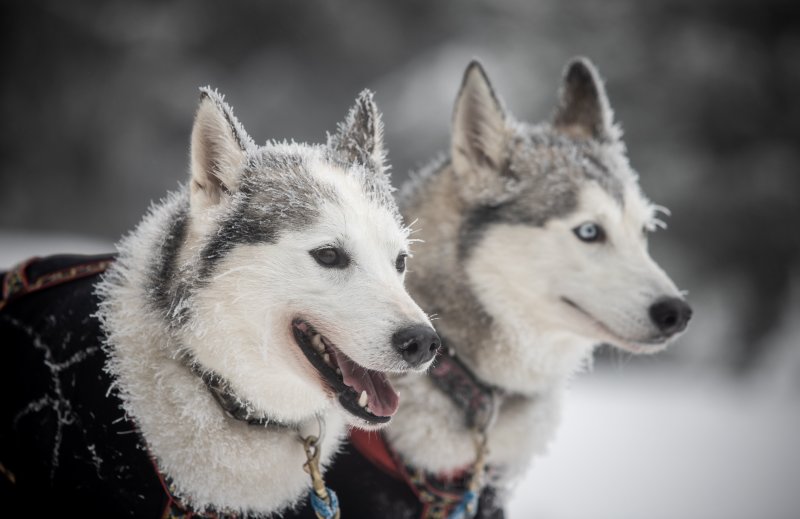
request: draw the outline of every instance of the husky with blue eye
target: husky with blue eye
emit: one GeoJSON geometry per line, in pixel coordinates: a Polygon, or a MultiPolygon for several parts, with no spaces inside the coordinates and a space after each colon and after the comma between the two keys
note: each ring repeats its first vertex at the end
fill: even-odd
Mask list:
{"type": "Polygon", "coordinates": [[[404,396],[397,415],[382,436],[353,433],[346,454],[338,459],[329,478],[339,485],[343,507],[359,503],[362,516],[390,518],[502,516],[503,503],[536,454],[543,452],[558,425],[562,396],[569,378],[590,360],[594,347],[604,342],[633,353],[658,352],[684,331],[692,313],[680,291],[648,254],[647,235],[661,225],[658,207],[644,198],[626,155],[619,128],[614,124],[605,90],[593,65],[586,59],[573,59],[565,69],[560,99],[552,121],[535,125],[519,122],[505,109],[479,62],[469,64],[455,106],[450,155],[420,171],[401,193],[401,213],[419,229],[415,237],[421,239],[408,280],[409,291],[426,311],[432,313],[443,344],[442,353],[428,374],[399,376],[395,382],[404,396]]]}
{"type": "Polygon", "coordinates": [[[120,242],[118,256],[101,258],[62,257],[31,261],[5,275],[0,327],[4,339],[4,395],[15,395],[4,402],[0,466],[13,498],[65,511],[96,512],[111,516],[166,517],[192,512],[262,516],[273,514],[292,515],[308,492],[311,480],[303,468],[310,458],[324,469],[350,426],[376,430],[391,420],[400,401],[386,374],[427,370],[440,344],[428,318],[403,288],[409,235],[395,204],[385,161],[380,116],[369,92],[362,93],[345,120],[324,146],[277,142],[256,146],[216,90],[203,89],[192,133],[189,184],[154,206],[134,231],[120,242]],[[30,385],[23,362],[36,363],[46,385],[30,385]]]}

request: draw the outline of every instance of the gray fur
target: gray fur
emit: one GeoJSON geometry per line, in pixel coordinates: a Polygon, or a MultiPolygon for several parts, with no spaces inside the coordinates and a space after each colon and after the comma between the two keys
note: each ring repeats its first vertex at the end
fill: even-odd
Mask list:
{"type": "Polygon", "coordinates": [[[184,283],[177,283],[178,265],[179,255],[186,238],[188,222],[188,196],[185,196],[185,202],[175,212],[165,231],[163,239],[156,250],[151,268],[151,284],[147,293],[150,298],[150,303],[165,316],[175,316],[176,322],[183,322],[187,317],[185,313],[180,311],[177,304],[188,296],[188,286],[184,283]]]}
{"type": "MultiPolygon", "coordinates": [[[[548,235],[546,227],[566,221],[580,206],[583,192],[607,193],[609,207],[632,208],[650,207],[636,186],[637,176],[631,169],[600,78],[589,61],[581,58],[567,64],[556,115],[552,123],[528,124],[516,121],[497,96],[479,62],[469,64],[456,104],[450,157],[438,158],[411,179],[401,190],[400,207],[406,221],[415,221],[421,243],[414,257],[407,280],[408,291],[434,317],[437,330],[454,352],[478,377],[514,395],[504,400],[489,438],[490,464],[497,464],[501,494],[506,494],[510,483],[526,469],[533,455],[542,451],[551,439],[558,421],[561,395],[568,378],[589,360],[595,336],[564,335],[554,324],[541,335],[532,327],[534,310],[515,300],[510,290],[492,300],[494,314],[485,303],[489,288],[476,282],[496,284],[506,271],[489,267],[487,277],[475,278],[477,257],[483,269],[494,259],[505,268],[514,263],[515,273],[527,279],[503,278],[503,288],[552,274],[525,271],[526,257],[514,255],[516,243],[504,242],[491,232],[498,230],[519,238],[548,235]],[[486,237],[493,236],[498,249],[487,250],[486,237]],[[516,232],[520,228],[530,228],[534,233],[516,232]]],[[[405,395],[396,419],[387,430],[387,438],[400,455],[430,472],[456,470],[474,460],[472,436],[463,426],[463,415],[427,379],[411,380],[408,376],[399,382],[405,395]],[[437,431],[436,439],[423,439],[420,429],[437,431]]],[[[566,240],[577,240],[567,228],[560,231],[566,240]]],[[[569,276],[568,257],[558,274],[569,276]]],[[[556,264],[562,256],[548,256],[556,264]]],[[[554,297],[553,306],[565,304],[554,297]]],[[[667,279],[666,290],[674,289],[667,279]]]]}
{"type": "Polygon", "coordinates": [[[335,203],[339,201],[334,191],[314,179],[307,170],[306,158],[299,154],[275,153],[263,147],[259,154],[253,158],[243,176],[241,185],[226,215],[221,218],[218,230],[204,248],[200,259],[201,263],[198,275],[201,280],[207,278],[220,258],[235,246],[242,244],[274,243],[281,232],[288,230],[301,231],[319,217],[318,205],[327,201],[335,203]]]}
{"type": "Polygon", "coordinates": [[[561,90],[560,102],[553,120],[554,127],[577,138],[591,138],[600,141],[611,141],[618,138],[618,133],[614,128],[612,122],[612,114],[603,84],[595,68],[587,58],[574,58],[565,67],[564,78],[561,90]]]}
{"type": "Polygon", "coordinates": [[[383,141],[383,125],[381,116],[374,101],[372,91],[364,90],[359,95],[344,122],[339,124],[336,132],[328,136],[328,143],[331,159],[348,165],[357,164],[363,166],[361,179],[369,196],[379,203],[396,211],[396,203],[392,194],[394,190],[391,184],[383,141]]]}
{"type": "MultiPolygon", "coordinates": [[[[456,105],[456,112],[464,102],[464,88],[470,89],[470,98],[464,111],[480,113],[463,118],[468,127],[463,130],[474,145],[470,150],[454,150],[453,154],[463,152],[476,167],[471,173],[455,171],[453,161],[435,161],[408,183],[401,194],[401,205],[407,220],[410,215],[405,206],[413,205],[415,198],[430,196],[430,192],[442,194],[445,199],[433,204],[443,211],[452,210],[465,215],[459,231],[458,260],[464,261],[488,224],[503,223],[542,226],[549,220],[569,213],[575,208],[577,188],[582,182],[594,181],[622,205],[624,183],[630,179],[623,145],[619,140],[575,139],[571,129],[560,123],[532,125],[516,121],[506,111],[479,63],[475,60],[468,66],[456,105]],[[501,154],[488,159],[484,143],[491,139],[481,134],[493,128],[480,121],[487,118],[502,121],[504,126],[498,134],[504,137],[501,154]],[[444,181],[438,177],[454,175],[455,187],[461,195],[457,205],[452,199],[453,193],[444,192],[434,186],[444,181]],[[476,99],[474,82],[486,82],[482,91],[490,95],[485,99],[476,99]],[[494,176],[479,184],[464,182],[464,176],[494,176]],[[487,109],[495,115],[486,115],[487,109]]],[[[557,121],[566,121],[567,115],[580,122],[592,120],[603,107],[603,118],[611,117],[607,100],[593,66],[586,60],[576,59],[568,66],[557,121]],[[587,91],[597,93],[592,102],[586,101],[587,91]],[[592,112],[592,116],[578,116],[585,110],[592,112]],[[589,86],[577,80],[573,76],[589,81],[589,86]]],[[[609,119],[604,137],[616,135],[609,119]]]]}
{"type": "MultiPolygon", "coordinates": [[[[213,189],[224,191],[226,206],[207,242],[203,244],[197,263],[177,271],[178,256],[183,247],[190,215],[188,189],[183,190],[168,230],[158,252],[153,270],[152,300],[172,325],[187,323],[190,305],[186,304],[194,291],[213,274],[215,267],[224,256],[237,245],[274,243],[284,231],[303,231],[319,218],[319,206],[325,202],[338,203],[338,197],[332,189],[318,181],[308,172],[309,160],[324,160],[358,178],[369,198],[390,210],[400,220],[384,157],[381,118],[370,92],[365,90],[359,96],[335,135],[330,137],[327,146],[290,144],[285,142],[269,142],[264,146],[255,145],[220,94],[208,87],[202,89],[201,102],[212,102],[226,122],[233,138],[244,154],[242,171],[234,174],[239,178],[231,191],[217,183],[213,189]]],[[[212,157],[208,161],[212,179],[226,174],[212,157]]]]}

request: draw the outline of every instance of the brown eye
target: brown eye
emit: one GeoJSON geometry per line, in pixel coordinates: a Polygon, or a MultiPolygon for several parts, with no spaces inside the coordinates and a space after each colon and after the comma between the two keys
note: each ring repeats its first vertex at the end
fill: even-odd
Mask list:
{"type": "Polygon", "coordinates": [[[405,271],[406,267],[406,262],[407,254],[403,253],[402,253],[397,256],[395,266],[398,273],[402,273],[405,271]]]}
{"type": "Polygon", "coordinates": [[[335,247],[323,247],[309,252],[321,266],[328,268],[346,268],[349,264],[350,260],[346,253],[341,248],[335,247]]]}

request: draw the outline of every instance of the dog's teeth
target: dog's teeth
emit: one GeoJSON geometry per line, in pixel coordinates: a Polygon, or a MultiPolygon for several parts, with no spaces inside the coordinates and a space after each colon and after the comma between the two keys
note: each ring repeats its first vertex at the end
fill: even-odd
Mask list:
{"type": "Polygon", "coordinates": [[[368,398],[366,390],[362,390],[358,402],[359,406],[363,408],[366,408],[368,402],[368,398]]]}
{"type": "Polygon", "coordinates": [[[336,368],[336,371],[337,375],[341,375],[342,373],[340,368],[336,368]]]}
{"type": "Polygon", "coordinates": [[[317,334],[316,334],[311,337],[311,342],[314,348],[320,353],[324,351],[325,349],[324,343],[322,341],[321,335],[317,334]]]}
{"type": "Polygon", "coordinates": [[[330,356],[327,352],[323,356],[325,363],[332,367],[330,356]]]}

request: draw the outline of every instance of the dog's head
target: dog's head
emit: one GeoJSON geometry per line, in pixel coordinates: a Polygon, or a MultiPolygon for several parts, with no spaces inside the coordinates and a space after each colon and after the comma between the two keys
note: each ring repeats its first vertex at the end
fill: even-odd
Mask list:
{"type": "Polygon", "coordinates": [[[404,289],[405,262],[408,255],[408,235],[395,205],[384,156],[381,119],[370,93],[365,91],[326,145],[318,146],[282,142],[256,146],[218,93],[204,88],[192,133],[190,201],[186,217],[185,245],[180,254],[178,274],[188,281],[184,294],[176,294],[172,312],[180,320],[189,354],[202,366],[225,378],[237,395],[275,418],[291,421],[305,419],[338,403],[352,423],[367,426],[388,422],[398,406],[398,398],[383,374],[387,372],[422,371],[428,367],[440,343],[428,319],[404,289]]]}
{"type": "Polygon", "coordinates": [[[612,123],[612,114],[602,82],[592,64],[586,59],[573,59],[565,69],[560,101],[551,124],[529,125],[515,121],[501,104],[481,66],[475,61],[468,67],[455,107],[452,146],[452,165],[467,215],[460,235],[460,247],[472,288],[493,317],[512,324],[522,334],[527,329],[588,345],[608,343],[635,353],[656,352],[685,330],[692,311],[675,285],[648,254],[647,236],[662,224],[657,217],[660,208],[650,203],[639,190],[637,176],[629,165],[619,129],[612,123]]]}

